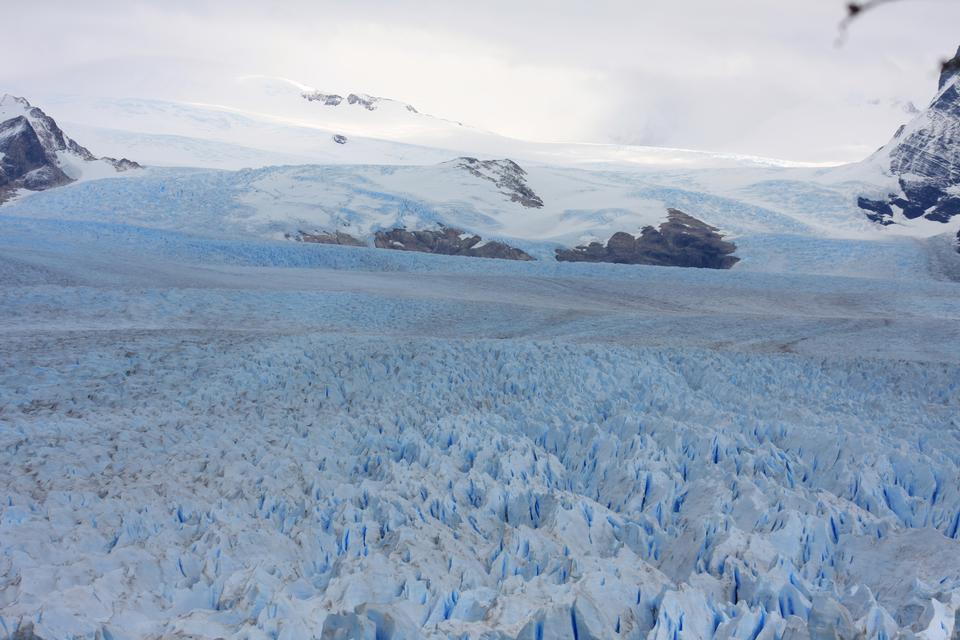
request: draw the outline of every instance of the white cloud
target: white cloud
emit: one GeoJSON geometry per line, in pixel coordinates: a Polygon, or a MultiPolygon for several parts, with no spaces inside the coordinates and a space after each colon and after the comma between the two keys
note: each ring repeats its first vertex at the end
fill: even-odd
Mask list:
{"type": "Polygon", "coordinates": [[[843,0],[600,0],[589,3],[566,0],[459,2],[428,0],[263,3],[258,1],[72,2],[56,1],[16,7],[13,27],[5,31],[6,60],[0,72],[0,87],[38,95],[60,91],[223,102],[217,94],[230,78],[253,74],[280,76],[329,90],[369,92],[408,101],[425,111],[515,136],[548,140],[611,140],[736,151],[804,160],[854,159],[883,143],[905,117],[899,102],[926,103],[935,87],[937,60],[956,49],[960,4],[949,0],[917,0],[887,5],[856,21],[843,48],[834,47],[843,0]]]}

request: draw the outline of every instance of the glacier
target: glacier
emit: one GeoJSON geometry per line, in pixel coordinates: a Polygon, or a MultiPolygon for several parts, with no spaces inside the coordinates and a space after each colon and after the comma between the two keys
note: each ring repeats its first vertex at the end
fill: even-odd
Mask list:
{"type": "MultiPolygon", "coordinates": [[[[360,93],[363,85],[315,88],[277,76],[225,74],[224,66],[205,65],[203,87],[137,71],[148,59],[81,64],[65,76],[33,65],[15,83],[37,89],[35,110],[25,98],[0,97],[0,121],[7,119],[9,184],[0,213],[0,640],[960,640],[960,230],[958,56],[944,65],[936,98],[868,159],[848,165],[802,163],[725,153],[604,143],[521,140],[421,112],[407,103],[360,93]],[[557,261],[558,251],[598,242],[593,258],[639,261],[634,237],[663,223],[669,213],[694,229],[715,228],[726,262],[657,259],[658,264],[730,266],[721,270],[557,261]],[[486,259],[418,253],[443,234],[448,254],[487,244],[486,259]],[[118,95],[131,78],[140,97],[118,95]]],[[[759,134],[799,139],[807,133],[790,110],[756,125],[759,134]]],[[[308,36],[315,47],[338,37],[336,19],[308,36]]],[[[694,232],[669,241],[684,256],[698,238],[694,232]]],[[[589,90],[575,98],[615,104],[618,96],[589,90]]],[[[861,95],[842,108],[866,113],[861,95]]],[[[368,56],[368,33],[352,48],[368,56]]]]}
{"type": "MultiPolygon", "coordinates": [[[[0,210],[0,640],[273,640],[940,639],[960,639],[960,258],[954,238],[960,221],[904,220],[882,228],[857,208],[860,197],[884,198],[897,181],[877,158],[844,167],[819,167],[692,151],[608,145],[526,143],[417,113],[391,101],[334,108],[304,100],[295,86],[296,103],[267,116],[258,109],[140,100],[55,102],[74,130],[108,150],[132,148],[153,167],[119,178],[90,178],[55,190],[19,195],[0,210]],[[659,224],[670,207],[680,208],[734,240],[739,261],[731,271],[556,262],[554,250],[659,224]],[[373,233],[446,226],[515,246],[537,259],[521,262],[293,242],[299,232],[346,232],[369,244],[373,233]],[[513,180],[463,167],[509,167],[513,180]]],[[[250,77],[245,83],[274,89],[275,79],[250,77]]]]}
{"type": "MultiPolygon", "coordinates": [[[[782,229],[745,238],[772,256],[795,244],[809,268],[709,270],[450,258],[349,247],[295,245],[247,235],[213,236],[204,216],[190,233],[142,217],[72,213],[36,204],[104,187],[94,181],[14,202],[0,218],[0,638],[180,639],[421,638],[529,639],[704,638],[956,638],[960,630],[960,293],[957,283],[935,278],[918,240],[893,244],[900,266],[860,278],[816,269],[859,246],[867,259],[877,242],[830,238],[805,243],[782,229]]],[[[109,182],[136,196],[140,178],[109,182]]]]}

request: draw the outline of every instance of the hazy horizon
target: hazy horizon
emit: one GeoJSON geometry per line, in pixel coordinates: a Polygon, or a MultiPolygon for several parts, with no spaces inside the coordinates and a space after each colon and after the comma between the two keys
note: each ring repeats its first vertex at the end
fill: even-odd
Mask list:
{"type": "Polygon", "coordinates": [[[82,3],[57,2],[18,8],[17,28],[7,35],[12,57],[0,72],[0,90],[21,93],[41,104],[45,96],[69,94],[221,102],[240,108],[243,97],[221,90],[235,77],[258,74],[282,77],[327,91],[369,93],[409,102],[424,112],[526,140],[604,142],[702,149],[816,162],[854,161],[872,152],[934,95],[939,61],[956,51],[960,4],[939,0],[917,0],[885,5],[855,21],[841,47],[836,42],[845,4],[838,0],[814,0],[775,6],[761,0],[671,3],[598,2],[586,10],[573,3],[494,3],[456,7],[442,2],[382,2],[367,0],[345,6],[331,3],[297,3],[282,14],[254,2],[82,3]]]}

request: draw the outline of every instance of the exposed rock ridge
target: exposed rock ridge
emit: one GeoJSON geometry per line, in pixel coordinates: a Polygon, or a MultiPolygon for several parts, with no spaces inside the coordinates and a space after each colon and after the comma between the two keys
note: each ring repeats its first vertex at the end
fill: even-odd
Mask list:
{"type": "Polygon", "coordinates": [[[475,176],[491,182],[506,196],[512,201],[518,203],[527,208],[540,208],[544,205],[543,201],[528,185],[526,181],[527,172],[511,159],[482,160],[472,157],[460,157],[453,161],[454,165],[467,171],[475,176]]]}
{"type": "MultiPolygon", "coordinates": [[[[381,102],[386,101],[396,102],[389,99],[363,94],[350,93],[346,97],[336,94],[328,94],[316,90],[302,92],[301,96],[308,101],[313,102],[318,102],[325,106],[331,106],[335,107],[341,105],[345,100],[348,105],[359,105],[369,111],[373,111],[377,110],[381,102]]],[[[412,105],[401,103],[407,111],[414,113],[419,113],[412,105]]]]}

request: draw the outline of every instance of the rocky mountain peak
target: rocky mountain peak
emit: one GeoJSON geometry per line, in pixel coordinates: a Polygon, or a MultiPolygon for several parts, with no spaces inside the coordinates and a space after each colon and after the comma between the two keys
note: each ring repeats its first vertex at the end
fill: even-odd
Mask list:
{"type": "Polygon", "coordinates": [[[0,101],[0,118],[10,115],[14,115],[19,112],[21,116],[26,118],[45,148],[54,151],[69,151],[84,160],[92,161],[96,159],[91,152],[66,136],[53,119],[43,112],[40,108],[32,106],[25,98],[4,94],[0,101]]]}
{"type": "Polygon", "coordinates": [[[938,222],[948,222],[954,215],[960,215],[960,196],[956,195],[960,186],[960,81],[960,49],[958,55],[944,65],[940,78],[938,93],[928,107],[909,123],[898,130],[891,141],[878,152],[879,157],[889,160],[889,170],[899,181],[899,192],[891,193],[882,199],[859,198],[859,203],[870,219],[884,225],[895,224],[899,216],[908,219],[922,218],[938,222]]]}
{"type": "Polygon", "coordinates": [[[102,162],[110,164],[117,172],[140,168],[139,164],[125,158],[98,158],[87,149],[66,135],[51,117],[22,97],[3,94],[0,98],[0,204],[17,189],[42,190],[64,185],[75,180],[77,176],[71,176],[66,166],[79,162],[102,162]]]}
{"type": "Polygon", "coordinates": [[[348,105],[359,106],[369,111],[376,111],[384,102],[400,104],[408,111],[412,113],[420,113],[413,106],[390,99],[364,94],[350,93],[345,97],[338,94],[329,94],[316,90],[302,92],[301,96],[309,102],[317,102],[324,106],[337,107],[345,103],[348,105]]]}
{"type": "Polygon", "coordinates": [[[18,116],[0,122],[0,203],[13,189],[20,188],[38,190],[68,183],[70,179],[56,163],[56,159],[44,145],[29,121],[25,116],[18,116]]]}

